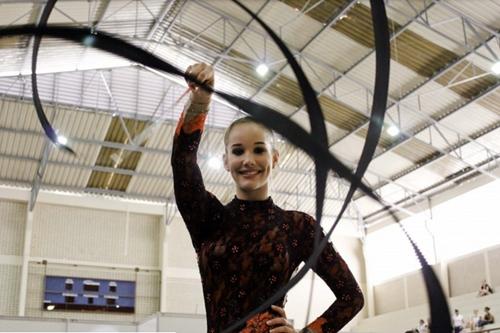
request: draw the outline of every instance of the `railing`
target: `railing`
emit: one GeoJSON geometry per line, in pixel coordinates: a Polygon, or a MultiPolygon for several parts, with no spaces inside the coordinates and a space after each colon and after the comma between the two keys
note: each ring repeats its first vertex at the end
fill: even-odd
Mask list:
{"type": "Polygon", "coordinates": [[[492,327],[490,327],[494,324],[488,324],[490,325],[486,325],[483,329],[479,330],[471,331],[467,333],[487,333],[496,331],[500,331],[500,326],[492,327]]]}

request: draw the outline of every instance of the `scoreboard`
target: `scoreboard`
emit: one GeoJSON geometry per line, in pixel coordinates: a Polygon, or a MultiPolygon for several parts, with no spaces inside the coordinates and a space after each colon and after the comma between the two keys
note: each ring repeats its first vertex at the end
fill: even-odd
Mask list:
{"type": "Polygon", "coordinates": [[[48,311],[57,310],[81,310],[96,311],[117,312],[134,313],[135,309],[135,281],[110,280],[100,279],[91,279],[79,277],[45,276],[45,290],[44,295],[43,308],[48,311]]]}

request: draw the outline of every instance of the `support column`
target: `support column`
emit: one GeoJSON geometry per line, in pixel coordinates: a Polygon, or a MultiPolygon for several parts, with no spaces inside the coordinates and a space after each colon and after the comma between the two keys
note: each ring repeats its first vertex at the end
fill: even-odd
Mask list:
{"type": "Polygon", "coordinates": [[[163,218],[161,220],[160,244],[159,248],[160,254],[161,280],[160,305],[160,312],[167,312],[167,302],[166,304],[167,296],[167,263],[168,265],[167,259],[168,249],[167,247],[168,243],[167,239],[170,232],[169,226],[173,221],[175,217],[177,212],[177,207],[174,198],[170,198],[165,205],[163,218]]]}
{"type": "Polygon", "coordinates": [[[160,221],[161,225],[160,226],[160,235],[159,246],[160,256],[159,254],[161,271],[160,280],[160,312],[165,313],[167,310],[166,302],[167,298],[167,273],[166,275],[167,267],[167,239],[168,227],[166,224],[166,219],[162,218],[160,221]]]}
{"type": "Polygon", "coordinates": [[[451,296],[450,291],[450,287],[448,273],[448,262],[445,260],[441,260],[440,265],[440,278],[443,291],[446,297],[450,298],[451,296]]]}
{"type": "Polygon", "coordinates": [[[33,213],[30,209],[28,204],[24,236],[23,261],[22,260],[21,274],[19,294],[18,311],[18,316],[24,316],[25,314],[26,301],[27,291],[28,273],[30,253],[32,236],[33,220],[33,213]]]}
{"type": "Polygon", "coordinates": [[[367,260],[366,245],[366,235],[364,235],[362,245],[363,255],[365,270],[366,291],[365,296],[365,303],[367,307],[368,313],[368,318],[376,316],[375,315],[374,289],[370,278],[369,269],[369,265],[367,260]]]}
{"type": "Polygon", "coordinates": [[[490,271],[489,262],[488,249],[485,249],[483,253],[485,268],[485,278],[488,284],[491,284],[491,275],[490,271]]]}

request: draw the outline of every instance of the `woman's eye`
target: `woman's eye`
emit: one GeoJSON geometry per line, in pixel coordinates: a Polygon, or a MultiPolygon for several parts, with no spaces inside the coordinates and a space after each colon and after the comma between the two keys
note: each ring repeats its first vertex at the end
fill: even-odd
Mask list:
{"type": "Polygon", "coordinates": [[[239,148],[236,148],[232,149],[232,154],[236,155],[238,156],[243,154],[243,149],[239,148]]]}
{"type": "Polygon", "coordinates": [[[259,154],[266,152],[266,148],[264,147],[257,147],[254,149],[254,153],[259,154]]]}

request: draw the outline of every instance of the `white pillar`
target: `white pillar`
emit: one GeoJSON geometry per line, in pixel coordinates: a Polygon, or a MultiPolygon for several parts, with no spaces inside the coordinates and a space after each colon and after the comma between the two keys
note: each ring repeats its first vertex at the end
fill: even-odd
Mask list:
{"type": "Polygon", "coordinates": [[[487,283],[491,285],[491,276],[489,264],[488,250],[486,248],[483,253],[484,257],[485,269],[485,278],[487,282],[487,283]]]}
{"type": "Polygon", "coordinates": [[[160,238],[159,244],[160,258],[161,277],[160,284],[161,282],[160,297],[160,312],[165,313],[167,310],[167,306],[166,302],[167,298],[167,273],[166,275],[167,269],[167,239],[168,227],[165,222],[165,218],[160,220],[161,225],[160,238]]]}
{"type": "Polygon", "coordinates": [[[440,268],[440,280],[445,296],[449,298],[451,297],[448,273],[448,262],[445,260],[441,260],[440,264],[439,262],[440,268]]]}
{"type": "Polygon", "coordinates": [[[373,286],[371,282],[369,271],[369,265],[367,259],[365,241],[362,245],[363,249],[363,253],[365,266],[365,272],[366,288],[365,303],[367,307],[368,311],[368,318],[376,316],[375,315],[374,289],[373,286]]]}
{"type": "Polygon", "coordinates": [[[404,297],[405,307],[405,309],[408,309],[409,307],[409,300],[408,289],[407,276],[406,274],[403,278],[404,297]]]}
{"type": "Polygon", "coordinates": [[[28,273],[30,253],[32,236],[33,218],[33,212],[29,210],[29,206],[27,209],[27,215],[25,227],[24,239],[23,258],[21,272],[20,287],[19,291],[18,314],[20,316],[24,316],[25,314],[26,299],[27,293],[28,273]]]}

